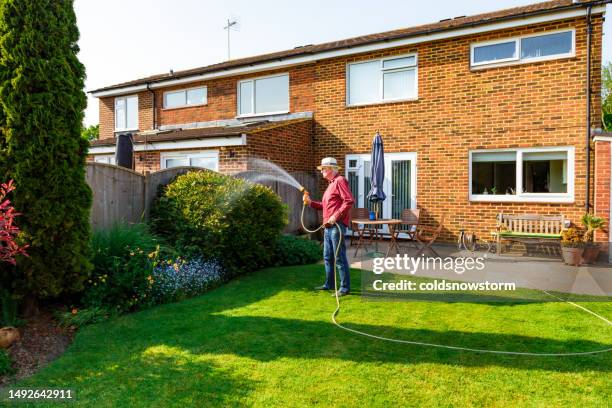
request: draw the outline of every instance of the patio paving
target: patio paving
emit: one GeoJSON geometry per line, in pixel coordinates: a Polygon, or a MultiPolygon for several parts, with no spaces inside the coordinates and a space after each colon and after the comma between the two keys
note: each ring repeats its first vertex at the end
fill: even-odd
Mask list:
{"type": "MultiPolygon", "coordinates": [[[[405,270],[403,266],[398,268],[385,269],[385,272],[431,278],[470,282],[500,282],[515,283],[516,287],[556,291],[575,294],[606,296],[612,296],[612,265],[606,264],[585,265],[578,267],[566,265],[562,262],[560,255],[553,254],[548,256],[526,256],[515,253],[499,255],[482,251],[474,253],[465,250],[459,251],[456,245],[446,244],[434,245],[434,248],[442,258],[470,258],[479,257],[483,258],[484,269],[480,270],[465,271],[460,274],[453,271],[440,268],[417,268],[414,272],[405,270]]],[[[347,254],[352,267],[368,270],[373,270],[374,245],[370,245],[366,250],[361,249],[355,257],[355,246],[347,246],[347,254]]],[[[409,257],[415,257],[417,250],[404,240],[401,244],[399,254],[403,261],[404,253],[409,257]]],[[[381,242],[377,248],[383,258],[388,246],[388,242],[381,242]]],[[[397,259],[396,253],[392,250],[388,257],[397,259]]],[[[430,257],[435,256],[430,253],[425,254],[430,257]]]]}

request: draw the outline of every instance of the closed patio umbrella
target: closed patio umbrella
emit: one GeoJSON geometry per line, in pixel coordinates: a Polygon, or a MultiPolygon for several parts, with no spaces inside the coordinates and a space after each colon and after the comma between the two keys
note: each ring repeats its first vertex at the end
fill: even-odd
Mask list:
{"type": "Polygon", "coordinates": [[[386,195],[383,190],[383,186],[385,174],[384,155],[384,150],[383,141],[379,133],[377,132],[372,142],[371,161],[371,174],[370,176],[371,188],[367,196],[368,199],[373,202],[378,203],[386,199],[386,195]]]}

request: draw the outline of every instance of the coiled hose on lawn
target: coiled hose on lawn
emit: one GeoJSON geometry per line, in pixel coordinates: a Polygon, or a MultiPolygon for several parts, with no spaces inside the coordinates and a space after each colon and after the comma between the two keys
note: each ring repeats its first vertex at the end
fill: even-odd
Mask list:
{"type": "MultiPolygon", "coordinates": [[[[604,353],[612,351],[612,347],[598,350],[582,352],[552,353],[522,352],[499,350],[469,348],[456,346],[397,339],[389,338],[364,332],[347,327],[337,322],[336,318],[340,311],[340,304],[337,285],[336,269],[337,269],[336,263],[339,253],[340,245],[344,245],[344,238],[341,228],[336,222],[334,227],[338,228],[340,239],[338,246],[334,249],[334,287],[336,303],[336,308],[331,316],[332,322],[338,327],[344,330],[363,336],[384,341],[422,346],[462,351],[467,351],[503,355],[538,356],[549,357],[572,356],[590,355],[604,353]]],[[[541,291],[550,296],[574,306],[600,319],[605,322],[607,326],[612,326],[612,322],[604,317],[580,305],[565,300],[544,290],[541,291]]],[[[306,203],[304,203],[301,214],[301,223],[304,230],[310,233],[314,233],[325,227],[324,223],[314,230],[310,230],[305,226],[304,217],[306,203]]]]}

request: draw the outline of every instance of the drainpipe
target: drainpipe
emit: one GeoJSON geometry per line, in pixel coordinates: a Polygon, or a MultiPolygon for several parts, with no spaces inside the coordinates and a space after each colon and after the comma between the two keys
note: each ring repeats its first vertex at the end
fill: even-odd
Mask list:
{"type": "Polygon", "coordinates": [[[590,159],[591,149],[590,145],[591,139],[591,44],[592,26],[591,15],[592,7],[590,3],[587,8],[587,39],[586,48],[587,46],[586,54],[587,62],[586,66],[587,70],[586,79],[586,96],[587,100],[586,105],[586,179],[586,189],[585,212],[590,212],[590,159]]]}
{"type": "MultiPolygon", "coordinates": [[[[146,86],[148,91],[151,92],[152,96],[152,108],[153,130],[157,130],[156,115],[156,100],[155,93],[150,87],[150,83],[148,82],[147,81],[146,86]]],[[[144,155],[145,166],[146,166],[147,158],[147,152],[148,148],[147,139],[147,134],[145,131],[144,140],[144,151],[143,155],[144,155]]],[[[145,173],[145,171],[143,168],[143,173],[145,173]]]]}
{"type": "Polygon", "coordinates": [[[155,92],[150,88],[150,84],[148,81],[146,84],[146,88],[152,95],[153,115],[152,114],[153,120],[153,130],[156,130],[157,126],[156,125],[156,103],[155,92]]]}

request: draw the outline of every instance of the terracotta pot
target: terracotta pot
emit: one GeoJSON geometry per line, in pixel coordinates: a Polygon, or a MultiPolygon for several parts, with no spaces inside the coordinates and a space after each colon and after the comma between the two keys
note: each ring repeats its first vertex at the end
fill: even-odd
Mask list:
{"type": "Polygon", "coordinates": [[[0,328],[0,348],[8,348],[13,343],[19,339],[20,335],[18,329],[11,327],[0,328]]]}
{"type": "Polygon", "coordinates": [[[562,247],[562,253],[563,259],[565,264],[576,266],[580,266],[582,259],[582,255],[585,248],[566,247],[562,247]]]}
{"type": "Polygon", "coordinates": [[[594,245],[590,245],[584,248],[584,251],[582,255],[582,262],[586,264],[594,264],[596,261],[598,257],[600,250],[600,249],[599,245],[595,244],[594,245]]]}

